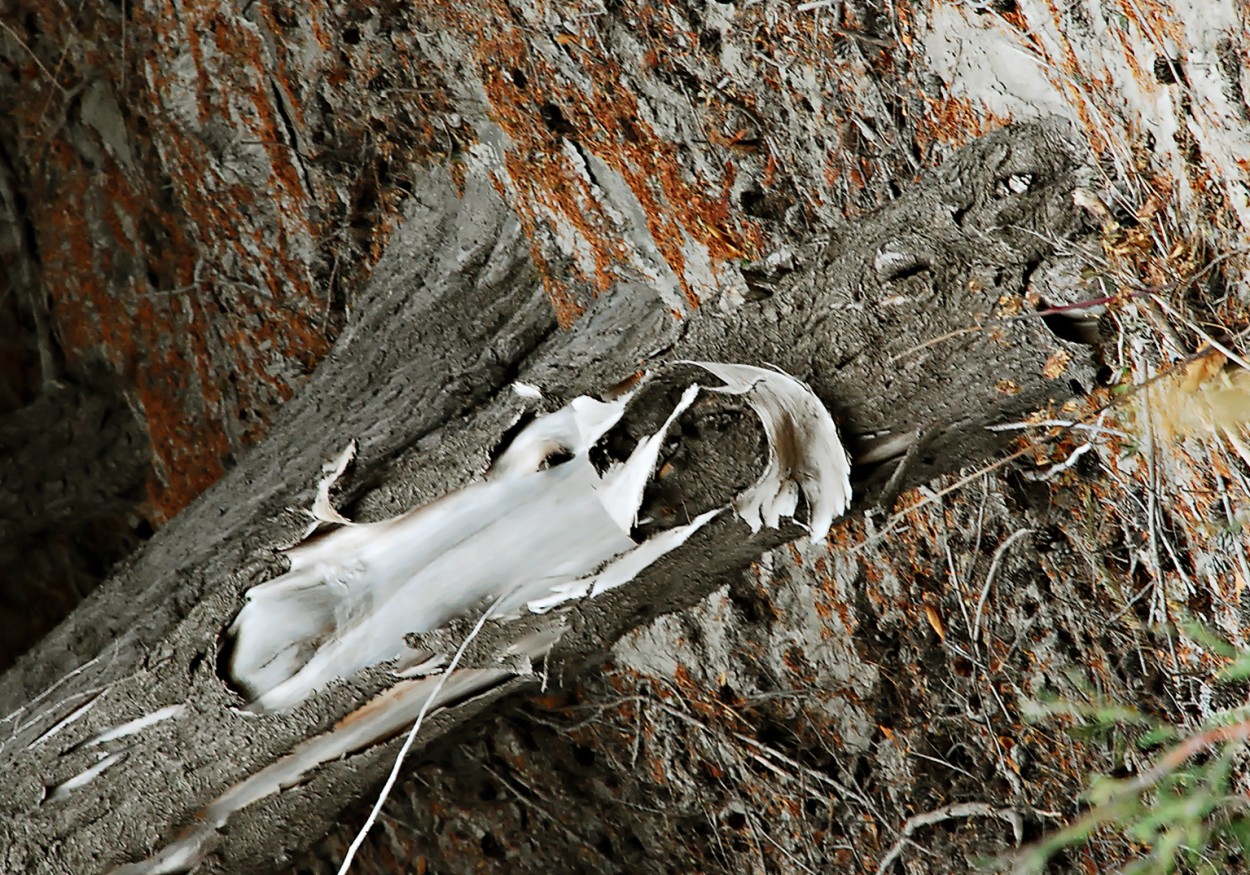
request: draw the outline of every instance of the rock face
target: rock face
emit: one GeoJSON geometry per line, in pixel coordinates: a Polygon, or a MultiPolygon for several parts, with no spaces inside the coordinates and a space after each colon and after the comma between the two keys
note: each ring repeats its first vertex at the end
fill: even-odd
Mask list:
{"type": "MultiPolygon", "coordinates": [[[[560,639],[544,660],[515,661],[516,628],[486,626],[465,670],[493,673],[429,715],[420,764],[388,807],[358,870],[463,871],[478,864],[594,871],[874,870],[877,865],[955,871],[1053,825],[1106,754],[1021,718],[1021,702],[1068,684],[1075,665],[1104,689],[1183,721],[1167,697],[1206,663],[1156,655],[1143,626],[1181,600],[1231,630],[1223,583],[1245,560],[1214,560],[1185,514],[1161,524],[1158,471],[1218,479],[1223,500],[1195,510],[1236,521],[1237,458],[1199,474],[1162,450],[1137,467],[1108,436],[1093,356],[1047,307],[1112,297],[1118,282],[1153,283],[1242,238],[1237,104],[1210,65],[1192,67],[1200,123],[1154,130],[1155,158],[1138,130],[1092,129],[1091,97],[1027,69],[990,100],[973,88],[1005,44],[1118,82],[1139,68],[1096,53],[1102,12],[1062,22],[1031,1],[999,13],[962,4],[883,10],[856,1],[801,6],[614,2],[588,12],[537,4],[139,4],[60,15],[26,3],[0,35],[11,126],[0,132],[0,233],[8,279],[0,523],[18,573],[3,582],[49,620],[153,529],[157,534],[2,678],[0,870],[97,872],[162,853],[190,823],[211,824],[179,866],[234,872],[284,867],[382,779],[399,745],[369,741],[232,813],[228,831],[200,815],[293,753],[312,749],[371,696],[398,689],[386,667],[371,668],[279,715],[244,714],[221,646],[249,588],[282,575],[324,463],[354,439],[360,454],[335,499],[353,520],[383,521],[480,478],[531,415],[690,360],[742,362],[793,374],[833,413],[852,457],[856,503],[826,541],[797,543],[798,525],[752,532],[725,514],[622,588],[524,629],[560,639]],[[1184,209],[1219,213],[1235,217],[1178,243],[1184,209]],[[1063,119],[990,131],[1028,106],[1031,95],[1063,119]],[[1023,421],[1034,412],[1093,430],[1040,433],[1023,421]],[[1043,434],[1004,463],[976,471],[1022,432],[1043,434]],[[937,856],[921,858],[898,843],[904,832],[937,856]],[[516,381],[542,390],[537,403],[511,390],[516,381]]],[[[634,535],[673,530],[758,477],[762,434],[745,406],[694,404],[673,423],[634,535]]],[[[1106,364],[1138,375],[1194,350],[1192,330],[1123,295],[1103,321],[1106,364]]],[[[677,383],[650,382],[612,438],[630,448],[673,412],[677,383]]],[[[1177,14],[1196,63],[1224,38],[1177,14]]],[[[350,833],[330,836],[299,865],[319,871],[341,854],[350,833]]],[[[1082,852],[1092,865],[1115,865],[1128,851],[1111,840],[1082,852]]],[[[1210,301],[1239,265],[1230,257],[1202,275],[1210,301]]],[[[1133,20],[1124,53],[1143,51],[1159,22],[1133,20]]],[[[1170,99],[1161,78],[1124,98],[1132,105],[1170,99]]],[[[449,641],[474,622],[472,610],[440,632],[449,641]]]]}

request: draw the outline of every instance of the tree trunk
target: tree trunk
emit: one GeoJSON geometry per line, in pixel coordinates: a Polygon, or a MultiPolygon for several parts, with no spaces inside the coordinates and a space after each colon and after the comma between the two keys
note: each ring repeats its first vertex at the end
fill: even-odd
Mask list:
{"type": "MultiPolygon", "coordinates": [[[[516,627],[487,627],[468,672],[494,666],[497,676],[432,713],[417,742],[432,747],[425,783],[395,802],[430,847],[390,835],[409,865],[467,869],[468,854],[535,868],[554,859],[592,870],[732,868],[812,843],[810,863],[868,868],[895,843],[889,822],[917,789],[942,799],[949,789],[916,778],[881,736],[932,726],[931,751],[961,774],[950,798],[977,797],[989,773],[1013,806],[1049,807],[1020,783],[1034,779],[1053,798],[1073,779],[1020,777],[1027,736],[1005,705],[969,704],[973,684],[1018,650],[1051,656],[1063,646],[995,637],[1020,617],[981,618],[996,569],[1021,530],[1058,524],[1035,484],[942,517],[956,532],[926,540],[872,528],[900,492],[993,458],[1015,435],[990,429],[1085,394],[1094,384],[1090,349],[1062,338],[1036,313],[1083,264],[1081,245],[1093,230],[1072,195],[1089,174],[1079,135],[1064,121],[1010,127],[981,137],[931,170],[939,149],[905,52],[913,23],[849,2],[833,21],[769,8],[610,5],[591,17],[498,2],[474,10],[149,3],[58,19],[34,5],[5,28],[2,56],[19,81],[41,83],[20,99],[8,84],[18,126],[3,136],[5,205],[28,345],[4,438],[19,460],[65,387],[134,414],[64,455],[100,459],[65,477],[73,494],[133,497],[78,502],[71,522],[108,517],[114,543],[141,513],[160,531],[0,679],[0,711],[6,718],[0,860],[3,871],[100,872],[157,855],[190,832],[203,838],[176,868],[237,872],[285,867],[383,779],[400,741],[355,747],[214,824],[203,812],[396,682],[380,665],[284,713],[255,715],[229,683],[221,646],[248,588],[282,574],[325,463],[355,439],[359,456],[341,505],[357,520],[381,520],[464,487],[484,472],[525,409],[510,384],[537,385],[552,404],[604,392],[641,370],[671,375],[692,359],[776,367],[806,383],[835,417],[854,460],[855,506],[829,543],[769,552],[802,534],[795,524],[756,532],[724,515],[616,592],[522,623],[527,633],[561,627],[556,647],[535,665],[498,670],[516,627]],[[942,543],[950,561],[992,553],[980,600],[941,590],[915,555],[942,543]],[[639,726],[630,745],[584,738],[537,712],[582,706],[618,709],[639,726]],[[609,653],[733,714],[730,720],[591,671],[609,653]],[[830,695],[814,709],[843,726],[841,739],[774,703],[786,671],[830,695]],[[968,717],[916,712],[943,700],[901,689],[926,671],[958,686],[968,717]],[[707,772],[654,749],[659,726],[696,726],[707,772]],[[781,805],[784,828],[761,825],[750,775],[800,783],[781,805]],[[916,577],[883,582],[855,553],[897,540],[916,577]],[[676,821],[628,824],[657,784],[676,821]],[[941,649],[955,600],[964,608],[968,650],[941,649]],[[997,760],[952,754],[972,730],[995,739],[997,760]],[[835,59],[791,72],[786,39],[835,59]],[[164,715],[123,738],[84,743],[143,715],[164,715]],[[809,605],[784,581],[799,570],[821,590],[809,605]],[[642,763],[653,771],[625,789],[601,787],[642,763]],[[734,762],[735,792],[726,789],[711,751],[734,762]],[[135,504],[136,465],[150,459],[144,503],[135,504]],[[755,681],[735,650],[761,644],[755,681]],[[690,850],[675,841],[693,822],[708,833],[690,850]],[[142,421],[149,447],[113,439],[142,421]],[[595,749],[623,765],[600,768],[595,749]],[[522,841],[536,820],[545,838],[522,841]]],[[[663,500],[687,513],[723,502],[721,469],[757,428],[750,420],[709,418],[670,449],[683,463],[663,500]]],[[[24,497],[0,504],[7,523],[27,539],[68,526],[62,504],[24,497]]],[[[1052,564],[1032,538],[1026,560],[1004,566],[1023,603],[1039,601],[1052,564]]],[[[643,394],[634,417],[662,419],[662,393],[643,394]]],[[[1077,660],[1115,647],[1086,644],[1077,660]]]]}

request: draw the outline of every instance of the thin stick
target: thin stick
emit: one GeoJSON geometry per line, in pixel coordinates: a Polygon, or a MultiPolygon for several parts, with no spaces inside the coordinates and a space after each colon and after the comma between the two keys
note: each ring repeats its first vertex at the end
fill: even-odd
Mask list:
{"type": "Polygon", "coordinates": [[[1164,300],[1156,295],[1152,295],[1151,300],[1172,315],[1181,320],[1192,330],[1205,340],[1208,344],[1245,369],[1250,371],[1250,363],[1231,349],[1218,341],[1191,320],[1181,314],[1164,300]]]}
{"type": "Polygon", "coordinates": [[[1008,821],[1012,826],[1014,837],[1018,845],[1023,840],[1023,819],[1019,810],[1014,808],[997,808],[985,803],[970,802],[950,805],[936,810],[915,815],[905,822],[900,836],[877,867],[876,875],[883,875],[901,854],[905,845],[910,842],[910,836],[920,827],[939,823],[954,819],[977,817],[994,817],[1008,821]]]}
{"type": "Polygon", "coordinates": [[[509,592],[500,596],[481,616],[474,627],[465,638],[446,669],[441,675],[423,705],[397,756],[391,771],[368,817],[351,844],[336,875],[347,875],[353,859],[376,820],[389,794],[397,781],[403,763],[413,744],[428,711],[447,679],[457,667],[468,646],[492,616],[495,610],[509,592]]]}
{"type": "Polygon", "coordinates": [[[996,573],[1007,549],[1015,542],[1026,535],[1030,534],[1034,530],[1022,527],[1002,542],[995,552],[993,557],[974,613],[972,633],[973,641],[979,641],[982,613],[996,573]]]}
{"type": "Polygon", "coordinates": [[[16,31],[0,18],[0,27],[3,27],[13,38],[30,56],[39,68],[63,96],[67,95],[67,89],[58,82],[53,74],[48,69],[43,62],[33,50],[21,37],[16,31]]]}

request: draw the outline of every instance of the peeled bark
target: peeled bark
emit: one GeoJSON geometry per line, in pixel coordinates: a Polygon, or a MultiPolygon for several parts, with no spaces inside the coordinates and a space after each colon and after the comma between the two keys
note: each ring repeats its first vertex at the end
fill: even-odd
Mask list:
{"type": "MultiPolygon", "coordinates": [[[[216,650],[245,589],[281,569],[273,549],[294,541],[300,522],[287,508],[309,504],[319,466],[352,438],[360,442],[357,482],[383,481],[357,500],[361,517],[434,497],[479,474],[519,408],[508,384],[516,377],[558,397],[604,390],[635,368],[708,357],[773,364],[804,378],[834,412],[851,445],[866,454],[886,437],[919,433],[920,447],[895,485],[904,487],[985,459],[1002,441],[985,427],[1068,397],[1089,371],[1079,366],[1057,376],[1044,366],[1056,352],[1080,356],[1036,319],[993,320],[994,306],[1026,298],[1029,275],[1081,226],[1070,197],[1080,163],[1058,130],[1042,126],[1006,130],[969,147],[888,207],[859,219],[833,242],[814,241],[764,299],[723,309],[710,300],[679,322],[637,290],[602,297],[570,330],[552,334],[549,311],[516,221],[489,185],[470,175],[462,197],[444,172],[429,173],[337,346],[262,443],[157,536],[125,571],[96,593],[3,679],[5,710],[19,709],[6,750],[6,869],[98,871],[143,857],[172,839],[224,788],[270,763],[391,682],[376,668],[289,713],[257,718],[237,710],[244,702],[222,682],[216,650]],[[45,798],[47,791],[91,765],[87,752],[71,748],[93,733],[175,703],[184,715],[153,726],[129,741],[124,759],[66,798],[45,798]],[[59,734],[35,743],[50,725],[89,700],[93,708],[59,734]],[[943,338],[979,322],[983,327],[952,344],[943,338]],[[1031,180],[1025,191],[1006,188],[1013,175],[1031,180]]],[[[627,587],[577,609],[547,668],[572,674],[627,630],[704,597],[723,577],[796,534],[792,527],[751,536],[739,521],[717,521],[627,587]]],[[[307,783],[253,805],[234,817],[208,868],[233,871],[257,867],[322,835],[346,802],[369,789],[389,765],[393,747],[383,744],[319,769],[307,783]]],[[[434,738],[537,679],[516,675],[464,703],[438,711],[421,739],[434,738]]],[[[872,505],[893,466],[861,465],[857,476],[858,508],[872,505]]],[[[505,629],[485,634],[480,652],[489,653],[515,632],[505,629]]],[[[683,498],[698,507],[702,477],[692,477],[683,498]]]]}
{"type": "MultiPolygon", "coordinates": [[[[16,131],[0,136],[6,159],[6,253],[18,259],[34,336],[23,367],[80,386],[101,366],[132,381],[115,407],[141,412],[148,445],[100,440],[104,466],[85,466],[76,483],[132,503],[97,502],[103,512],[145,514],[161,530],[1,679],[0,870],[102,872],[168,848],[221,795],[312,739],[394,680],[381,665],[284,713],[255,716],[229,684],[221,647],[248,589],[285,571],[279,550],[299,540],[322,465],[355,439],[360,454],[338,503],[352,519],[381,520],[460,488],[485,472],[526,408],[509,386],[517,380],[540,387],[551,405],[605,391],[645,369],[662,376],[621,425],[636,438],[672,410],[663,379],[702,359],[778,368],[806,382],[833,414],[853,455],[857,518],[905,489],[993,457],[1012,435],[986,429],[1079,394],[1092,383],[1088,350],[1055,336],[1033,312],[1054,277],[1080,272],[1073,243],[1090,230],[1072,199],[1087,160],[1062,122],[1014,127],[986,136],[922,175],[942,147],[920,126],[922,99],[896,41],[909,25],[857,4],[855,28],[821,29],[814,15],[783,22],[837,63],[816,72],[770,64],[779,30],[766,9],[610,6],[603,16],[574,20],[525,4],[487,3],[479,10],[311,6],[306,18],[278,4],[133,4],[67,25],[32,7],[22,29],[2,35],[6,65],[41,86],[23,98],[16,131]],[[93,80],[92,42],[125,46],[114,72],[93,80]],[[160,715],[124,738],[83,742],[144,715],[160,715]],[[146,461],[146,503],[132,498],[146,461]]],[[[726,514],[625,586],[560,617],[527,617],[527,634],[568,623],[544,664],[501,669],[491,688],[434,712],[419,738],[453,762],[460,732],[516,694],[594,667],[622,636],[730,586],[736,604],[765,611],[741,570],[804,533],[795,525],[753,533],[726,514]]],[[[266,871],[323,836],[345,808],[374,789],[394,758],[396,743],[370,745],[239,811],[218,834],[200,871],[266,871]]],[[[670,453],[673,471],[647,498],[658,520],[715,506],[758,473],[759,426],[739,409],[687,413],[670,453]]],[[[36,445],[42,380],[32,378],[6,423],[14,447],[36,445]]],[[[475,644],[470,668],[481,670],[518,638],[518,627],[488,626],[475,644]]],[[[55,514],[22,520],[31,500],[0,502],[5,522],[39,532],[62,523],[55,514]]]]}

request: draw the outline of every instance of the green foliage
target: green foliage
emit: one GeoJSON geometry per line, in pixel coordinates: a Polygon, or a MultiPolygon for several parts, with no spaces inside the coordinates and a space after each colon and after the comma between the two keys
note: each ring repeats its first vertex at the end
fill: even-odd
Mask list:
{"type": "MultiPolygon", "coordinates": [[[[1116,835],[1140,848],[1140,857],[1123,871],[1129,875],[1164,875],[1168,873],[1197,873],[1213,875],[1245,870],[1250,864],[1250,798],[1234,787],[1235,765],[1242,760],[1250,732],[1250,706],[1218,712],[1195,726],[1182,727],[1157,719],[1121,703],[1104,701],[1078,681],[1084,701],[1054,700],[1031,704],[1024,710],[1029,718],[1067,717],[1070,735],[1108,747],[1112,762],[1126,762],[1135,751],[1147,754],[1134,776],[1123,778],[1095,775],[1081,799],[1087,810],[1073,822],[1023,851],[1010,862],[1015,873],[1043,873],[1056,853],[1083,845],[1099,836],[1116,835]]],[[[1250,676],[1250,653],[1240,651],[1192,620],[1180,626],[1189,639],[1228,662],[1216,680],[1237,680],[1250,676]]]]}

